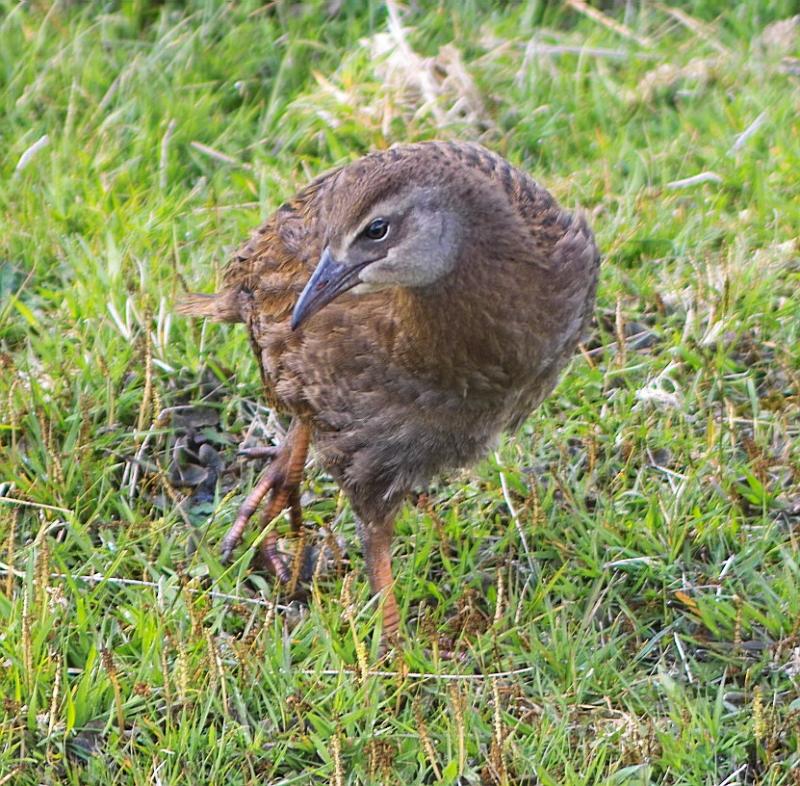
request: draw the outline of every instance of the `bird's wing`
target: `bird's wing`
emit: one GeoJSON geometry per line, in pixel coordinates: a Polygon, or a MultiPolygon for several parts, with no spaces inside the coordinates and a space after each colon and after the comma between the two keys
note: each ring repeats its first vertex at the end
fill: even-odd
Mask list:
{"type": "Polygon", "coordinates": [[[259,362],[269,403],[281,409],[294,409],[291,405],[279,400],[274,388],[283,375],[282,354],[297,341],[289,327],[290,316],[295,303],[319,258],[322,241],[322,225],[318,218],[320,203],[326,194],[337,169],[320,176],[272,214],[231,257],[225,270],[221,290],[212,294],[189,294],[176,305],[177,312],[184,315],[210,318],[216,321],[241,322],[247,324],[252,344],[259,362]]]}

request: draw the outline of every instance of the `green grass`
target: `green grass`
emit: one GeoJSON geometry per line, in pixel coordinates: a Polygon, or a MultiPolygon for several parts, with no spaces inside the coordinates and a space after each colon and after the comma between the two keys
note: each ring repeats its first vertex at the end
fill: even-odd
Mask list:
{"type": "Polygon", "coordinates": [[[688,27],[655,3],[606,4],[603,12],[627,26],[645,45],[559,3],[414,3],[404,17],[410,44],[420,56],[447,58],[450,76],[435,112],[401,89],[363,42],[387,31],[387,9],[378,2],[307,3],[14,3],[0,5],[0,774],[0,784],[797,784],[800,767],[800,298],[800,131],[799,30],[782,45],[761,43],[764,27],[797,11],[793,2],[685,2],[679,8],[702,26],[688,27]],[[565,204],[589,210],[604,257],[595,333],[554,394],[518,435],[476,469],[444,479],[399,520],[394,562],[409,644],[403,662],[378,663],[374,622],[350,513],[327,478],[310,473],[308,523],[336,524],[346,551],[337,568],[320,572],[306,605],[283,597],[248,569],[253,549],[242,548],[233,567],[221,567],[215,548],[258,468],[235,461],[235,449],[253,420],[268,433],[255,364],[243,329],[187,322],[169,314],[182,290],[213,288],[228,253],[258,221],[316,172],[393,141],[436,137],[480,139],[532,173],[565,204]],[[203,402],[214,414],[205,429],[231,470],[213,497],[182,515],[176,503],[190,492],[167,487],[177,426],[162,409],[203,402]],[[458,52],[475,90],[459,82],[448,43],[458,52]],[[674,189],[667,185],[703,171],[715,179],[674,189]],[[440,661],[436,649],[453,644],[466,660],[440,661]],[[735,151],[733,142],[764,112],[763,122],[735,151]],[[575,48],[537,55],[527,44],[575,48]],[[393,673],[360,675],[360,648],[370,668],[393,673]],[[17,163],[45,133],[49,141],[17,163]],[[465,111],[446,114],[459,95],[465,111]],[[143,467],[132,483],[131,459],[143,467]]]}

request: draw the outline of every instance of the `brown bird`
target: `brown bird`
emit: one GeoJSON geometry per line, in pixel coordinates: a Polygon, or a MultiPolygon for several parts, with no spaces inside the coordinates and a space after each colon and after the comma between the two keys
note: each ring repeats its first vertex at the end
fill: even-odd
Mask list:
{"type": "MultiPolygon", "coordinates": [[[[261,500],[271,493],[263,518],[265,526],[288,507],[293,527],[300,527],[299,486],[310,442],[321,465],[343,489],[355,513],[371,589],[382,594],[384,643],[396,641],[400,620],[393,591],[390,552],[395,518],[406,496],[443,470],[470,465],[482,457],[503,431],[515,431],[552,389],[591,317],[600,261],[592,233],[583,216],[564,212],[548,192],[501,157],[476,144],[432,142],[400,145],[369,155],[318,177],[266,221],[230,261],[219,294],[191,296],[178,306],[181,313],[247,325],[270,405],[294,417],[285,439],[259,483],[245,501],[222,546],[228,558],[261,500]]],[[[261,558],[280,580],[288,582],[290,571],[276,554],[274,533],[262,540],[261,558]]]]}

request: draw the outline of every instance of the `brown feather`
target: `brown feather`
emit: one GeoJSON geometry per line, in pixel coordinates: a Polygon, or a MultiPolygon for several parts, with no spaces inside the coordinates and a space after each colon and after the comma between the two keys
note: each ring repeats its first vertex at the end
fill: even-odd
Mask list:
{"type": "Polygon", "coordinates": [[[215,321],[226,322],[243,322],[239,307],[239,299],[238,294],[230,290],[224,290],[219,294],[201,294],[195,293],[184,296],[176,305],[175,309],[177,313],[185,316],[210,318],[215,321]]]}

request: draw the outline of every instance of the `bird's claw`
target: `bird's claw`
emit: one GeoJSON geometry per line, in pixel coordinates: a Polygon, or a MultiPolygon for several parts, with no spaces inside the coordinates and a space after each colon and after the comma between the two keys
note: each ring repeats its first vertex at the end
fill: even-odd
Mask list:
{"type": "MultiPolygon", "coordinates": [[[[233,551],[241,541],[248,521],[255,513],[262,500],[269,494],[269,501],[262,515],[263,526],[268,527],[276,516],[288,507],[293,529],[298,532],[302,525],[299,486],[308,449],[310,434],[307,427],[299,424],[291,429],[281,447],[260,447],[240,449],[239,453],[250,458],[272,458],[272,463],[243,502],[230,529],[221,542],[221,559],[224,565],[230,562],[233,551]]],[[[277,536],[273,530],[265,534],[259,550],[262,564],[283,583],[290,583],[292,575],[277,552],[277,536]]]]}
{"type": "Polygon", "coordinates": [[[233,547],[223,543],[223,544],[220,550],[220,560],[223,566],[227,566],[231,563],[232,557],[233,547]]]}

